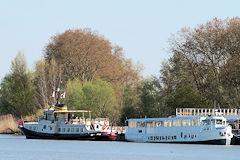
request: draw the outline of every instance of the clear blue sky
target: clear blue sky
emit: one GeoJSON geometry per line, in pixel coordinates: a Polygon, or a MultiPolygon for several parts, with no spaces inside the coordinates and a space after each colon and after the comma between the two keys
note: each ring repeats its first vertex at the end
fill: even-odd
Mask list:
{"type": "Polygon", "coordinates": [[[240,16],[240,1],[235,0],[41,0],[37,1],[31,0],[8,0],[0,2],[0,80],[10,71],[11,62],[17,54],[18,50],[23,51],[28,63],[28,67],[32,70],[34,69],[34,63],[42,57],[44,46],[50,41],[50,37],[57,33],[61,33],[68,29],[81,28],[87,27],[97,31],[114,44],[122,46],[126,57],[131,59],[136,63],[138,61],[144,65],[145,69],[143,72],[144,77],[152,75],[159,75],[161,62],[168,59],[170,55],[168,51],[169,46],[168,41],[171,35],[177,33],[182,27],[194,27],[205,22],[210,20],[215,17],[222,18],[240,16]]]}

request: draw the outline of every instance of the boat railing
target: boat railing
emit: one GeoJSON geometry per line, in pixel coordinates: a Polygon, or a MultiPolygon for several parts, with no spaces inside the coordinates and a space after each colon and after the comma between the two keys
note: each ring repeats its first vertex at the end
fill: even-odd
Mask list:
{"type": "Polygon", "coordinates": [[[214,116],[219,115],[224,115],[222,116],[231,115],[240,115],[240,109],[233,108],[229,109],[231,108],[223,108],[219,109],[211,108],[176,108],[176,116],[201,116],[216,115],[214,116]]]}

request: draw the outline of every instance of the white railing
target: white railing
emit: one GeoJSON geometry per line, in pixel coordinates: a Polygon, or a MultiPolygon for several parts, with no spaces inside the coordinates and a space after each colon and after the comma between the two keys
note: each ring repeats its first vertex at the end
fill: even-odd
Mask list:
{"type": "Polygon", "coordinates": [[[225,108],[218,109],[210,108],[176,108],[176,116],[200,116],[217,115],[240,115],[240,109],[236,109],[235,107],[235,109],[225,108]]]}

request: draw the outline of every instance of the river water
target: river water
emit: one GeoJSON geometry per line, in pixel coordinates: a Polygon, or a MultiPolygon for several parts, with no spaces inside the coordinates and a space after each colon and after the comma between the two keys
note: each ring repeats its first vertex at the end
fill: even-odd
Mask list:
{"type": "Polygon", "coordinates": [[[69,160],[240,160],[240,145],[230,146],[208,145],[177,144],[153,143],[139,143],[125,142],[103,141],[90,141],[68,140],[45,140],[27,139],[23,136],[0,135],[0,160],[69,160]]]}

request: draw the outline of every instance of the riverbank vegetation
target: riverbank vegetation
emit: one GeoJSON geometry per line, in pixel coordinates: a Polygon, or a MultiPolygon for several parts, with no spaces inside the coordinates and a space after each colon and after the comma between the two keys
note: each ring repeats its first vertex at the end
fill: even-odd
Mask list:
{"type": "Polygon", "coordinates": [[[12,114],[18,118],[25,116],[31,116],[43,109],[55,104],[57,100],[49,96],[61,85],[62,92],[66,92],[66,98],[62,99],[62,103],[66,103],[70,109],[87,109],[92,111],[94,117],[108,117],[115,124],[122,124],[127,118],[152,117],[163,117],[175,114],[175,109],[179,107],[210,108],[216,107],[229,108],[240,108],[240,18],[235,18],[222,20],[215,18],[207,23],[198,25],[194,28],[183,28],[176,34],[170,38],[170,45],[169,50],[172,56],[166,61],[161,63],[159,75],[146,78],[141,77],[142,65],[135,64],[124,56],[122,47],[113,45],[103,36],[89,29],[80,29],[68,30],[63,33],[57,34],[52,37],[50,42],[45,46],[43,58],[36,63],[34,72],[27,69],[27,65],[23,53],[19,53],[13,61],[10,73],[6,75],[1,82],[0,99],[0,114],[12,114]]]}

